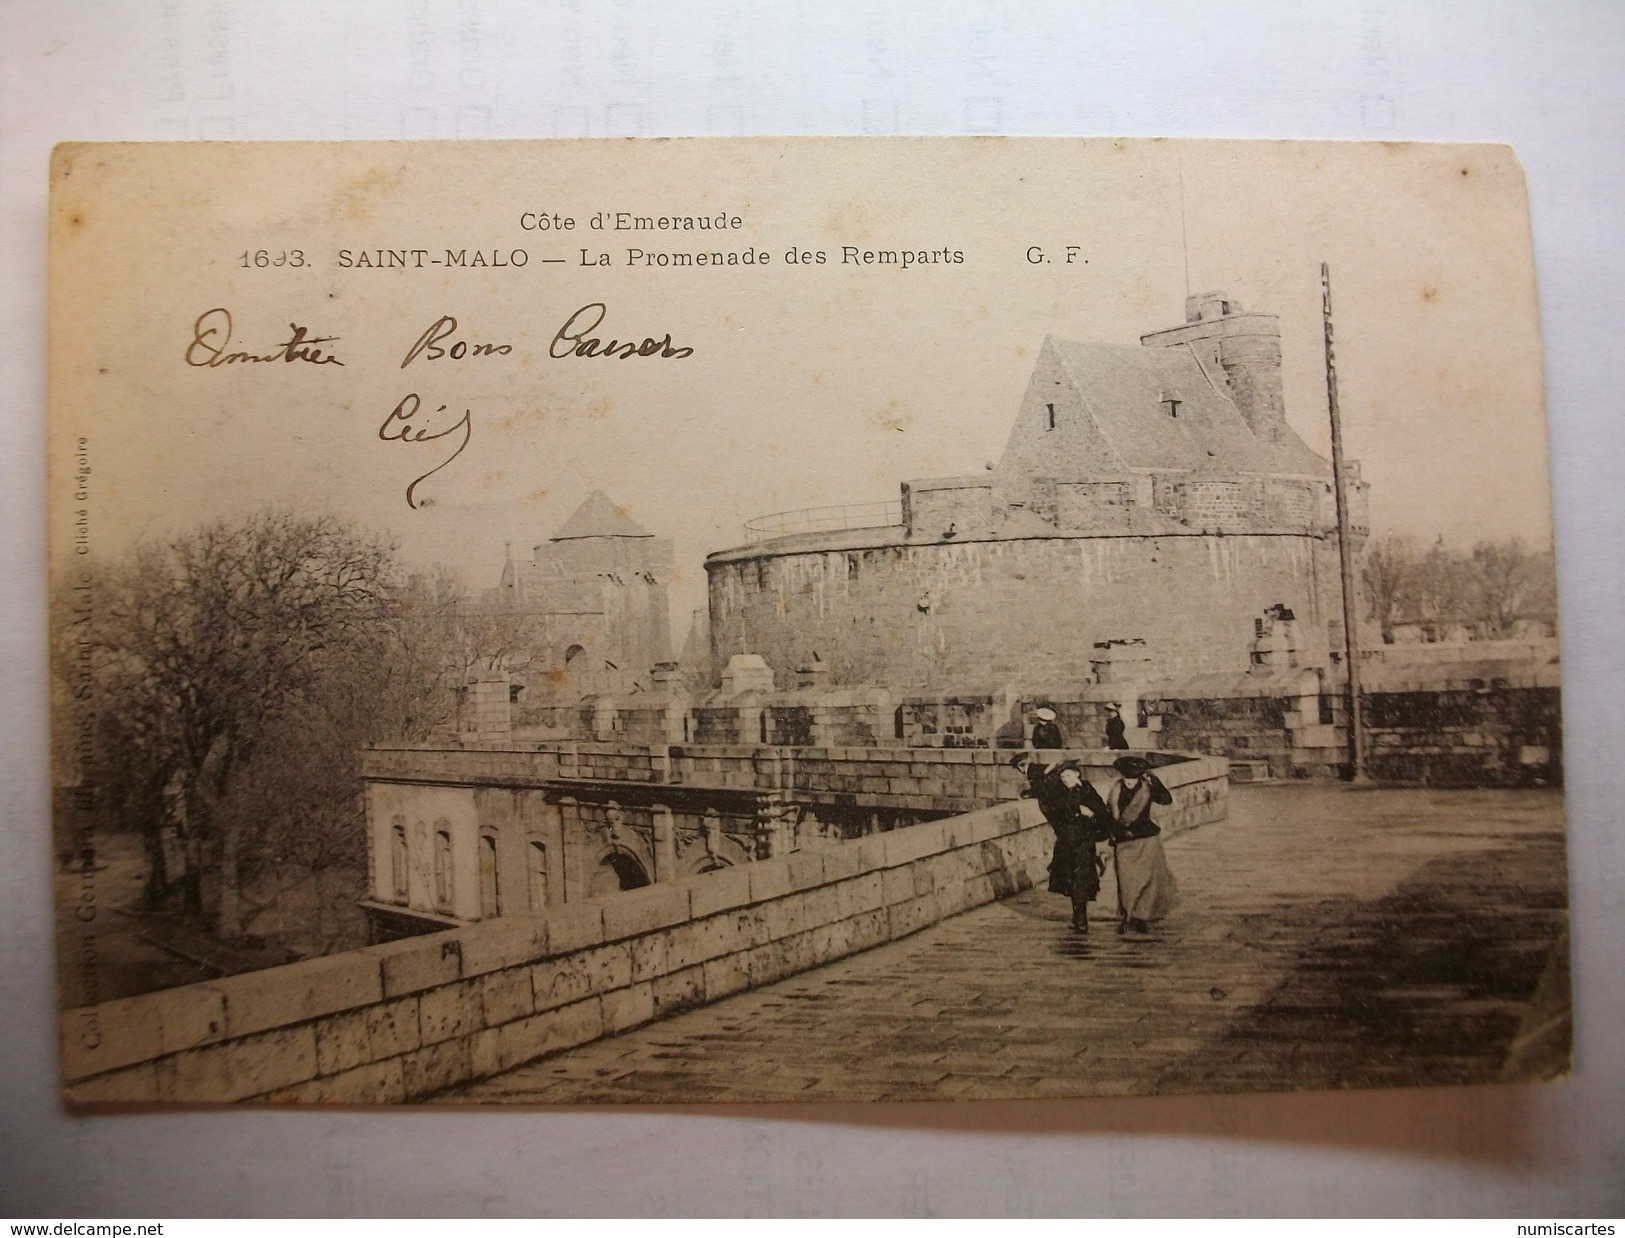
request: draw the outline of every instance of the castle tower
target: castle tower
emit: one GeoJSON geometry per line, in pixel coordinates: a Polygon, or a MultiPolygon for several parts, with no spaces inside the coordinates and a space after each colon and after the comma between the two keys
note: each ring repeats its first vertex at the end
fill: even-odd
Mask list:
{"type": "Polygon", "coordinates": [[[634,521],[602,491],[594,491],[548,541],[534,547],[532,562],[505,565],[501,595],[504,607],[533,617],[532,689],[554,685],[561,695],[625,690],[635,681],[647,679],[652,667],[671,660],[668,584],[672,568],[671,541],[657,538],[634,521]]]}
{"type": "MultiPolygon", "coordinates": [[[[1300,666],[1325,661],[1329,628],[1341,610],[1330,465],[1293,430],[1284,416],[1279,319],[1249,312],[1223,292],[1188,299],[1185,324],[1141,335],[1137,344],[1044,339],[999,462],[985,474],[907,482],[901,524],[789,534],[714,553],[707,558],[713,657],[719,663],[747,649],[787,672],[803,666],[817,649],[832,684],[974,691],[1049,691],[1108,663],[1116,699],[1128,703],[1146,682],[1203,674],[1237,674],[1253,664],[1256,619],[1269,607],[1292,613],[1300,666]]],[[[1351,476],[1355,535],[1364,524],[1365,484],[1351,476]]]]}
{"type": "Polygon", "coordinates": [[[1277,315],[1246,312],[1241,304],[1223,292],[1207,292],[1186,298],[1186,324],[1141,335],[1142,346],[1157,348],[1190,347],[1210,379],[1222,383],[1251,430],[1261,441],[1276,444],[1286,441],[1287,430],[1284,407],[1280,327],[1277,315]]]}

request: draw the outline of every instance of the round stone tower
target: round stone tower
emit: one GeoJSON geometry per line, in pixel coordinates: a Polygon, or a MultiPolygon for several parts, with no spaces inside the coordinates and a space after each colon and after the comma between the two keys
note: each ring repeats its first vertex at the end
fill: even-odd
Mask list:
{"type": "Polygon", "coordinates": [[[1185,325],[1142,335],[1141,343],[1148,347],[1187,347],[1194,353],[1209,378],[1224,386],[1250,429],[1262,440],[1279,445],[1290,432],[1285,421],[1280,328],[1277,315],[1246,312],[1240,302],[1223,292],[1208,292],[1187,297],[1185,325]]]}
{"type": "MultiPolygon", "coordinates": [[[[1341,608],[1330,466],[1293,431],[1283,415],[1279,321],[1275,315],[1249,313],[1224,293],[1189,298],[1184,325],[1140,336],[1139,345],[1044,340],[1002,457],[994,469],[974,476],[907,481],[899,505],[789,513],[752,522],[748,544],[711,554],[706,561],[713,676],[737,650],[759,653],[775,667],[825,666],[832,687],[863,684],[934,691],[1054,690],[1096,677],[1100,649],[1133,647],[1146,662],[1141,678],[1176,681],[1201,674],[1245,674],[1253,662],[1257,618],[1271,608],[1293,615],[1301,665],[1327,663],[1330,628],[1341,608]]],[[[1364,531],[1365,487],[1351,468],[1354,532],[1364,531]]]]}

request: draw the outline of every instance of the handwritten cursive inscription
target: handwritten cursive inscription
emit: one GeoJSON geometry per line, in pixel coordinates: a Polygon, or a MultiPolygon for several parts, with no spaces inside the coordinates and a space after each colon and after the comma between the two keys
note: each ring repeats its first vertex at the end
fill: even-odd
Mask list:
{"type": "MultiPolygon", "coordinates": [[[[415,393],[410,393],[397,404],[378,430],[378,437],[384,441],[398,441],[406,443],[424,442],[444,438],[462,430],[463,436],[455,451],[438,465],[418,477],[406,489],[406,500],[409,507],[415,510],[424,505],[415,500],[415,491],[422,482],[448,465],[467,447],[472,432],[471,411],[466,409],[460,420],[445,429],[435,431],[413,420],[423,408],[421,398],[415,393]]],[[[442,404],[436,412],[446,412],[447,406],[442,404]]]]}
{"type": "Polygon", "coordinates": [[[233,327],[232,316],[226,309],[217,307],[200,315],[194,324],[194,336],[184,355],[188,365],[211,368],[238,363],[302,362],[320,365],[344,365],[343,361],[320,346],[337,342],[339,337],[309,336],[305,327],[290,322],[290,338],[268,353],[258,354],[243,351],[229,352],[233,327]]]}
{"type": "Polygon", "coordinates": [[[445,314],[436,321],[417,339],[399,366],[403,369],[420,356],[427,362],[449,357],[455,360],[471,357],[509,355],[512,351],[512,344],[473,343],[457,338],[448,344],[443,343],[458,330],[457,318],[445,314]]]}
{"type": "Polygon", "coordinates": [[[647,337],[640,343],[611,339],[606,343],[588,334],[597,329],[608,312],[604,303],[591,303],[577,310],[558,331],[550,344],[549,355],[556,359],[571,357],[613,357],[624,360],[636,357],[686,358],[693,353],[692,347],[674,346],[669,331],[659,340],[647,337]]]}

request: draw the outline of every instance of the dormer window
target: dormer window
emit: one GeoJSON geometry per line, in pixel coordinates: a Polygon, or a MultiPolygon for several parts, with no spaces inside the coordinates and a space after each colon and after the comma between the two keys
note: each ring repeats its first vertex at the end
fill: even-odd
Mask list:
{"type": "Polygon", "coordinates": [[[1182,402],[1180,398],[1175,393],[1163,393],[1160,402],[1166,409],[1170,418],[1177,419],[1179,414],[1179,408],[1182,402]]]}
{"type": "Polygon", "coordinates": [[[1056,427],[1056,420],[1055,405],[1052,403],[1047,403],[1047,429],[1052,432],[1056,427]]]}

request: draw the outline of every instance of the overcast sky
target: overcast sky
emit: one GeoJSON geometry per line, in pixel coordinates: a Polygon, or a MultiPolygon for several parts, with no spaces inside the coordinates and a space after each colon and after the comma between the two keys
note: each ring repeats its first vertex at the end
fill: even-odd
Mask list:
{"type": "MultiPolygon", "coordinates": [[[[1522,176],[1510,151],[1485,147],[929,139],[439,145],[81,148],[60,161],[54,184],[52,341],[54,465],[71,467],[73,439],[88,438],[95,551],[273,503],[334,510],[392,532],[411,562],[449,561],[477,587],[495,584],[507,540],[525,548],[545,540],[593,489],[603,489],[645,527],[676,542],[675,639],[704,597],[703,555],[739,543],[745,519],[776,510],[893,499],[906,478],[976,473],[1000,455],[1043,336],[1122,343],[1182,321],[1187,282],[1282,317],[1287,419],[1317,451],[1328,452],[1318,264],[1332,264],[1345,435],[1370,484],[1373,527],[1425,537],[1550,539],[1550,507],[1533,284],[1522,176]],[[233,348],[268,354],[301,324],[345,364],[186,365],[197,317],[217,306],[233,313],[233,348]],[[549,357],[549,343],[575,309],[605,304],[599,337],[672,337],[691,357],[618,360],[549,357]],[[379,429],[409,392],[425,402],[417,423],[439,430],[470,409],[468,448],[419,488],[428,505],[407,507],[406,485],[450,455],[463,432],[420,444],[380,441],[379,429]],[[512,345],[505,356],[400,364],[412,342],[442,314],[458,318],[457,339],[512,345]],[[595,232],[592,216],[623,211],[649,216],[740,217],[723,232],[595,232]],[[629,249],[768,253],[769,264],[677,269],[626,265],[629,249]],[[963,254],[903,269],[842,261],[844,247],[963,254]],[[423,267],[357,268],[358,253],[421,248],[423,267]],[[508,266],[448,271],[446,250],[510,259],[508,266]],[[526,212],[573,216],[571,232],[523,228],[526,212]],[[274,258],[299,249],[304,266],[255,267],[258,249],[274,258]],[[824,264],[786,264],[789,250],[825,253],[824,264]]],[[[72,478],[57,472],[52,502],[58,550],[71,544],[72,478]]]]}

